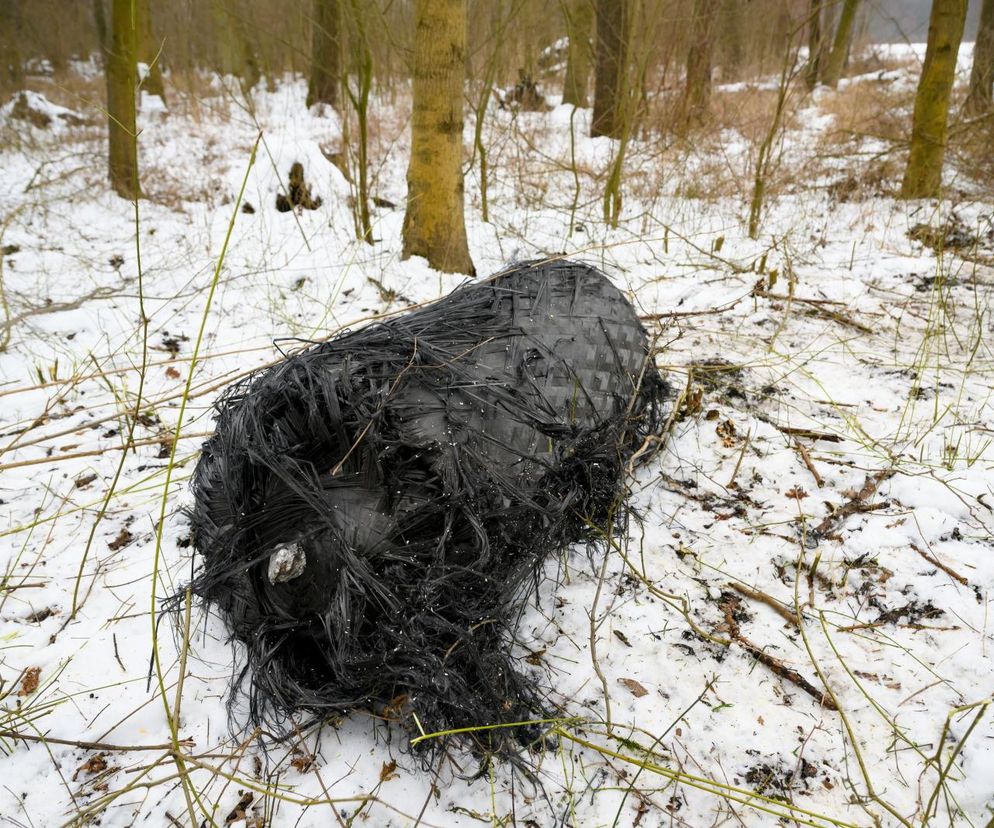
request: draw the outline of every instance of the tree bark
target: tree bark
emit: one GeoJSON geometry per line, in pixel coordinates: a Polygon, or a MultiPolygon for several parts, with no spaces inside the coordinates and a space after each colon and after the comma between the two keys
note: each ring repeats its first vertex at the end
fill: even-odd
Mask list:
{"type": "Polygon", "coordinates": [[[97,35],[101,58],[105,58],[110,47],[106,16],[104,4],[104,0],[92,0],[92,4],[94,20],[94,25],[97,35]]]}
{"type": "Polygon", "coordinates": [[[324,103],[334,108],[338,108],[339,98],[338,93],[341,59],[341,29],[339,0],[313,0],[312,39],[311,61],[306,104],[308,108],[318,103],[324,103]]]}
{"type": "Polygon", "coordinates": [[[984,0],[981,10],[978,30],[974,47],[973,62],[968,95],[964,107],[964,114],[968,117],[975,117],[989,112],[994,106],[994,35],[994,0],[984,0]]]}
{"type": "Polygon", "coordinates": [[[563,0],[562,5],[569,42],[563,97],[563,103],[581,107],[588,106],[588,81],[591,63],[591,37],[594,15],[593,0],[563,0]]]}
{"type": "Polygon", "coordinates": [[[413,76],[412,146],[407,176],[408,194],[403,229],[403,259],[415,255],[425,257],[433,268],[447,272],[475,274],[468,248],[464,216],[464,195],[462,171],[463,95],[466,53],[466,0],[416,0],[413,76]]]}
{"type": "Polygon", "coordinates": [[[724,80],[729,81],[739,79],[745,60],[745,48],[748,38],[745,29],[743,17],[748,8],[744,9],[741,0],[724,0],[719,17],[722,60],[722,72],[724,80]]]}
{"type": "Polygon", "coordinates": [[[138,29],[138,59],[148,67],[146,75],[141,84],[141,88],[147,93],[158,96],[165,102],[164,84],[161,65],[161,43],[154,35],[151,23],[150,0],[137,0],[135,7],[138,29]]]}
{"type": "Polygon", "coordinates": [[[901,189],[901,197],[910,199],[936,197],[940,194],[942,169],[947,137],[949,103],[955,75],[957,56],[964,29],[968,0],[933,0],[925,59],[916,95],[910,154],[901,189]]]}
{"type": "Polygon", "coordinates": [[[242,22],[229,8],[230,0],[212,0],[211,6],[214,22],[216,44],[218,51],[218,72],[223,75],[231,75],[238,78],[243,91],[247,94],[252,90],[261,78],[261,73],[253,51],[245,35],[242,22]]]}
{"type": "Polygon", "coordinates": [[[849,53],[859,0],[845,0],[835,34],[833,44],[826,63],[822,79],[823,83],[835,89],[841,77],[849,53]]]}
{"type": "Polygon", "coordinates": [[[684,127],[699,126],[708,118],[710,106],[712,62],[714,35],[721,0],[695,0],[694,5],[690,40],[686,61],[686,82],[680,106],[678,119],[684,127]]]}
{"type": "Polygon", "coordinates": [[[140,197],[137,165],[135,96],[136,86],[136,48],[137,34],[133,17],[131,0],[113,0],[109,49],[105,55],[105,72],[107,87],[107,102],[109,141],[109,176],[111,185],[115,192],[122,197],[134,200],[140,197]]]}
{"type": "Polygon", "coordinates": [[[823,42],[821,20],[821,8],[824,0],[810,0],[808,27],[808,46],[809,54],[805,77],[806,84],[809,91],[813,90],[818,84],[822,55],[823,42]]]}
{"type": "Polygon", "coordinates": [[[591,129],[591,136],[602,136],[619,137],[622,133],[624,113],[624,97],[627,93],[625,80],[628,58],[629,24],[629,5],[632,0],[596,0],[596,49],[595,96],[591,129]]]}

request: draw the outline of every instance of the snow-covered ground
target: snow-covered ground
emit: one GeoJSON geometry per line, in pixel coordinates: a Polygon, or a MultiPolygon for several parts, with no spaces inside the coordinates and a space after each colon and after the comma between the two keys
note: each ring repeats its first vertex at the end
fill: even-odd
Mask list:
{"type": "MultiPolygon", "coordinates": [[[[467,175],[467,219],[472,257],[483,276],[510,260],[565,253],[601,267],[633,298],[657,340],[658,362],[675,390],[666,448],[631,481],[641,521],[608,556],[605,584],[597,590],[602,550],[572,549],[562,558],[564,584],[544,587],[520,628],[515,650],[561,713],[530,780],[499,764],[475,781],[459,777],[459,755],[428,774],[395,727],[358,713],[264,752],[242,729],[244,709],[224,706],[240,657],[219,620],[194,609],[186,635],[182,618],[160,615],[160,601],[191,578],[187,482],[211,419],[211,404],[226,385],[297,345],[449,292],[461,279],[400,258],[408,127],[405,104],[376,101],[373,153],[375,244],[356,242],[348,181],[324,156],[341,148],[338,121],[306,112],[300,81],[257,93],[252,114],[219,90],[169,111],[147,106],[140,139],[145,199],[135,209],[107,191],[99,113],[79,104],[91,124],[42,129],[6,119],[0,126],[20,136],[0,152],[0,235],[6,347],[0,362],[0,825],[71,825],[459,826],[770,825],[986,825],[994,814],[994,505],[993,204],[963,195],[956,204],[872,199],[839,201],[831,184],[866,169],[857,159],[877,151],[869,137],[825,161],[819,142],[832,124],[817,93],[796,115],[757,241],[744,230],[755,140],[734,131],[662,152],[656,139],[635,140],[628,151],[622,219],[614,230],[601,219],[600,183],[617,145],[586,137],[590,112],[492,113],[483,133],[490,152],[489,222],[481,221],[478,167],[467,175]],[[273,208],[278,182],[295,160],[302,162],[321,209],[281,214],[273,208]],[[965,242],[937,254],[927,229],[954,225],[965,242]],[[121,452],[140,399],[134,451],[121,452]],[[711,196],[713,175],[743,185],[711,196]],[[212,296],[211,285],[231,220],[234,227],[212,296]]],[[[972,192],[967,175],[950,168],[951,191],[972,192]]]]}

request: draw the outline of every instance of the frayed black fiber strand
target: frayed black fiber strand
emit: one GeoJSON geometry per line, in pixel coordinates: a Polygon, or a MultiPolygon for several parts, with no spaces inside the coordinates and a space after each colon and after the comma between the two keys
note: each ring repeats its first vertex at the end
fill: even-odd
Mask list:
{"type": "MultiPolygon", "coordinates": [[[[547,558],[572,542],[597,539],[591,525],[614,531],[624,519],[625,464],[647,436],[659,429],[665,385],[650,360],[645,331],[629,301],[599,271],[582,263],[558,261],[517,264],[487,280],[467,284],[430,305],[317,345],[231,387],[219,402],[215,433],[206,443],[194,475],[193,542],[202,562],[192,592],[218,609],[248,652],[246,673],[252,720],[284,728],[293,711],[306,711],[317,718],[359,709],[400,716],[411,734],[530,720],[548,714],[548,690],[519,670],[509,652],[522,607],[534,593],[547,558]]],[[[500,728],[470,733],[462,743],[478,756],[494,753],[509,757],[536,734],[533,728],[500,728]]]]}

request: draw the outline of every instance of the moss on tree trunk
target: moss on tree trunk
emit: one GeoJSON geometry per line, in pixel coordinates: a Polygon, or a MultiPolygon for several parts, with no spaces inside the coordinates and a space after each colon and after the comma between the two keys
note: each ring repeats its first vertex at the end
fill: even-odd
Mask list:
{"type": "Polygon", "coordinates": [[[403,258],[417,255],[425,257],[433,268],[447,272],[475,274],[469,253],[464,219],[462,161],[463,97],[466,51],[466,0],[416,0],[413,79],[412,145],[407,177],[408,193],[403,229],[403,258]]]}
{"type": "Polygon", "coordinates": [[[827,60],[822,78],[823,83],[833,88],[837,87],[849,54],[853,29],[860,0],[845,0],[836,30],[832,47],[827,60]]]}
{"type": "Polygon", "coordinates": [[[563,103],[585,108],[588,104],[588,97],[587,93],[591,62],[591,35],[593,27],[593,0],[563,0],[563,9],[569,41],[563,96],[563,103]]]}
{"type": "Polygon", "coordinates": [[[964,29],[968,0],[933,0],[925,59],[915,99],[914,118],[910,153],[901,191],[902,198],[925,198],[938,196],[941,189],[941,176],[947,137],[949,104],[955,75],[957,56],[964,29]]]}
{"type": "Polygon", "coordinates": [[[105,72],[107,87],[107,102],[109,141],[109,175],[111,186],[117,194],[125,198],[134,199],[140,196],[138,177],[135,116],[136,64],[136,47],[137,35],[131,0],[113,0],[109,48],[105,56],[105,72]]]}
{"type": "Polygon", "coordinates": [[[629,0],[596,0],[596,49],[595,94],[591,132],[592,136],[620,137],[623,127],[623,96],[627,94],[626,71],[628,61],[629,21],[629,0]]]}

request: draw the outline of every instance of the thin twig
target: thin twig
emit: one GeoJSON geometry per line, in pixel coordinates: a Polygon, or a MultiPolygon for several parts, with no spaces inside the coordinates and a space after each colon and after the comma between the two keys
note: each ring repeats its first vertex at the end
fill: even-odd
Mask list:
{"type": "Polygon", "coordinates": [[[884,469],[866,477],[863,487],[851,497],[849,501],[826,517],[814,529],[816,534],[822,536],[832,531],[852,515],[861,512],[869,511],[883,507],[879,504],[868,505],[865,501],[875,494],[881,484],[895,475],[897,470],[891,469],[884,469]]]}

